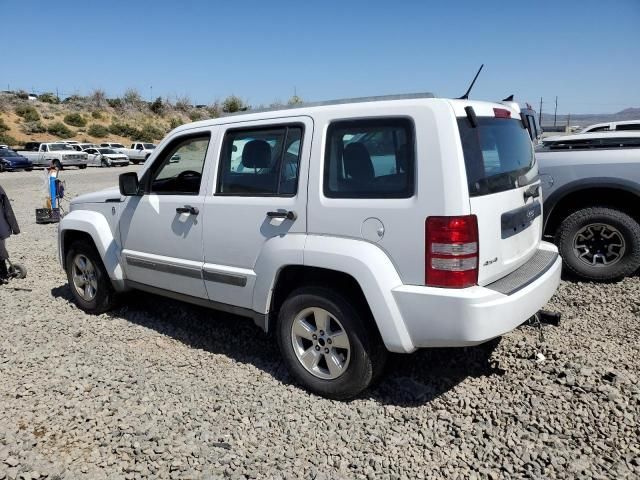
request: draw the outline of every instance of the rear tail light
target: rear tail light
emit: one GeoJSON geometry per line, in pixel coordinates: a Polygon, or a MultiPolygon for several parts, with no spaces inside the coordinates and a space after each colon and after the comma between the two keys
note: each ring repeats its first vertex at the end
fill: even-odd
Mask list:
{"type": "Polygon", "coordinates": [[[425,259],[425,285],[435,287],[464,288],[477,284],[478,274],[478,251],[479,253],[477,219],[475,215],[468,216],[428,217],[425,223],[426,254],[425,259]]]}

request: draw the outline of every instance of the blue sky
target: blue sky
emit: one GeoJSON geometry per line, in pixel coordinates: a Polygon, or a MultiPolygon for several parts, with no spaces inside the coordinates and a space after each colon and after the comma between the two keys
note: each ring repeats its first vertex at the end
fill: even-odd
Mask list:
{"type": "Polygon", "coordinates": [[[145,98],[187,96],[195,103],[208,103],[234,93],[256,105],[288,100],[296,87],[298,95],[309,101],[358,96],[428,91],[444,96],[461,96],[481,62],[486,64],[471,97],[490,101],[515,93],[516,99],[538,105],[541,95],[544,99],[543,111],[550,112],[555,95],[559,96],[558,113],[606,113],[640,105],[640,0],[479,1],[275,1],[178,1],[154,0],[70,1],[0,0],[0,16],[2,25],[0,87],[87,94],[97,87],[114,97],[131,87],[138,89],[145,98]]]}

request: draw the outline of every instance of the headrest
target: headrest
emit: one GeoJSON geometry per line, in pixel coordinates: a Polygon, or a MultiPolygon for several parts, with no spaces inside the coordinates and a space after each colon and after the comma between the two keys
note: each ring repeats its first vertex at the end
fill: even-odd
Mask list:
{"type": "Polygon", "coordinates": [[[347,145],[344,150],[343,157],[344,167],[346,174],[350,176],[353,180],[362,181],[371,181],[374,177],[374,171],[369,152],[368,151],[365,145],[359,142],[355,142],[347,145]]]}
{"type": "Polygon", "coordinates": [[[271,162],[271,146],[265,140],[252,140],[245,145],[242,154],[242,158],[241,162],[244,167],[249,168],[266,168],[270,166],[271,162]]]}

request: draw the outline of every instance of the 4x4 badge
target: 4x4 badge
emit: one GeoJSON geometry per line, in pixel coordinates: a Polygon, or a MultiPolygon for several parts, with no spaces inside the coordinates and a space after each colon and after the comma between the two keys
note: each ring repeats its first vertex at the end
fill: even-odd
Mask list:
{"type": "Polygon", "coordinates": [[[497,262],[498,258],[499,257],[495,257],[495,258],[488,260],[483,263],[483,266],[487,266],[496,262],[497,262]]]}

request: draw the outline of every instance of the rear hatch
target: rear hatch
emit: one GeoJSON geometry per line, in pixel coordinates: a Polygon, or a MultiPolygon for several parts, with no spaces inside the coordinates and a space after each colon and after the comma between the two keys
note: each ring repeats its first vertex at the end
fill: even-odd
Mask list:
{"type": "Polygon", "coordinates": [[[463,110],[456,105],[457,119],[464,157],[470,200],[470,212],[477,217],[479,246],[478,285],[486,285],[507,275],[522,265],[534,255],[540,243],[542,231],[542,211],[537,166],[530,137],[517,113],[500,105],[474,101],[472,106],[468,104],[463,110]]]}

